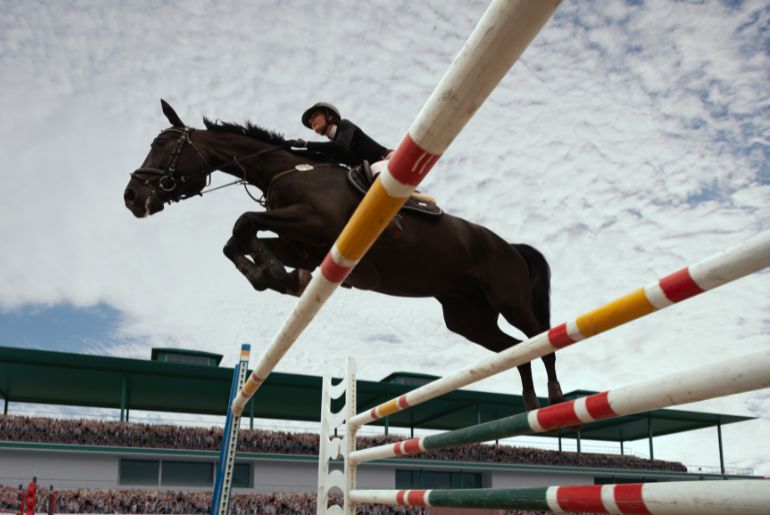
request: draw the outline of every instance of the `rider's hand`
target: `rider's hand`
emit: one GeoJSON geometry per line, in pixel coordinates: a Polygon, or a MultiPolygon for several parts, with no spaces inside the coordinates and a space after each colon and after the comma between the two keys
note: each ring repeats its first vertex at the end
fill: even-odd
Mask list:
{"type": "Polygon", "coordinates": [[[307,147],[307,143],[305,140],[301,139],[294,139],[290,140],[287,140],[286,142],[288,146],[295,148],[305,148],[307,147]]]}

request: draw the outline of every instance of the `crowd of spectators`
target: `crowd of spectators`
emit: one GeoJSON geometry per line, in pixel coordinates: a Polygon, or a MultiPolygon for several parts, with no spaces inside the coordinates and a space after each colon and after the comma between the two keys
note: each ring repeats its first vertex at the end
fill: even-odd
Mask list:
{"type": "MultiPolygon", "coordinates": [[[[193,492],[142,490],[111,490],[103,489],[95,490],[73,489],[56,491],[55,513],[87,513],[204,514],[210,512],[211,492],[193,492]]],[[[275,493],[271,494],[236,494],[231,497],[230,513],[237,515],[265,514],[274,515],[307,515],[316,513],[316,498],[314,494],[300,493],[275,493]]],[[[427,515],[428,511],[422,508],[414,507],[373,505],[358,505],[356,511],[359,515],[427,515]]],[[[18,512],[18,490],[12,487],[0,485],[0,512],[18,512]]],[[[38,512],[47,512],[49,491],[40,489],[37,499],[38,512]]],[[[504,512],[507,515],[540,515],[551,512],[509,510],[504,512]]],[[[332,499],[332,503],[341,504],[341,499],[332,499]]]]}
{"type": "MultiPolygon", "coordinates": [[[[117,422],[86,419],[61,419],[4,415],[0,419],[0,440],[104,446],[185,449],[219,451],[221,444],[223,429],[219,427],[200,428],[187,426],[117,422]]],[[[426,453],[413,457],[420,459],[471,462],[523,464],[659,470],[687,472],[686,467],[682,463],[660,460],[650,460],[627,455],[565,452],[507,445],[476,444],[426,453]]],[[[239,451],[244,452],[275,454],[318,455],[319,438],[318,434],[242,429],[239,438],[239,451]]],[[[357,448],[361,449],[396,442],[406,438],[402,435],[358,436],[357,448]]]]}

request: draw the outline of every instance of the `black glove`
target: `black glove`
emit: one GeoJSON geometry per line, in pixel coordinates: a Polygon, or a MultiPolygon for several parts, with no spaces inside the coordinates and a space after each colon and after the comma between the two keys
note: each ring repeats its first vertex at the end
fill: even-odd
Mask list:
{"type": "Polygon", "coordinates": [[[305,140],[301,139],[292,139],[286,141],[286,145],[290,147],[297,148],[305,148],[307,147],[307,143],[305,140]]]}

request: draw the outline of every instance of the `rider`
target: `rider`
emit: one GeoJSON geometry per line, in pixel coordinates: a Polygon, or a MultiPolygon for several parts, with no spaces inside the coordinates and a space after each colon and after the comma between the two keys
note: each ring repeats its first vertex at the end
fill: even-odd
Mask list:
{"type": "Polygon", "coordinates": [[[306,110],[301,117],[303,125],[320,135],[325,136],[331,141],[327,142],[307,142],[301,139],[292,141],[292,145],[329,155],[341,162],[353,167],[361,165],[364,160],[373,163],[386,159],[392,151],[378,143],[352,122],[342,118],[338,109],[330,103],[318,102],[306,110]]]}
{"type": "MultiPolygon", "coordinates": [[[[372,164],[390,159],[395,152],[379,144],[356,125],[350,121],[342,118],[339,111],[334,105],[323,102],[318,102],[306,110],[301,117],[303,125],[320,135],[326,136],[330,142],[310,142],[300,139],[290,141],[291,146],[302,148],[327,154],[341,162],[353,167],[361,165],[365,160],[372,164]]],[[[411,196],[420,201],[428,203],[436,203],[435,197],[415,190],[411,196]]],[[[372,166],[372,172],[376,175],[380,170],[381,166],[372,166]]]]}

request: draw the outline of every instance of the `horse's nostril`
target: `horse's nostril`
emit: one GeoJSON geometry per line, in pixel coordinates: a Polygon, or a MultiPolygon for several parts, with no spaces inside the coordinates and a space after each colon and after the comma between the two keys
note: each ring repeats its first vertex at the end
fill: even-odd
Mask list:
{"type": "Polygon", "coordinates": [[[135,200],[136,196],[135,192],[131,189],[127,188],[124,193],[124,201],[129,202],[131,202],[135,200]]]}

